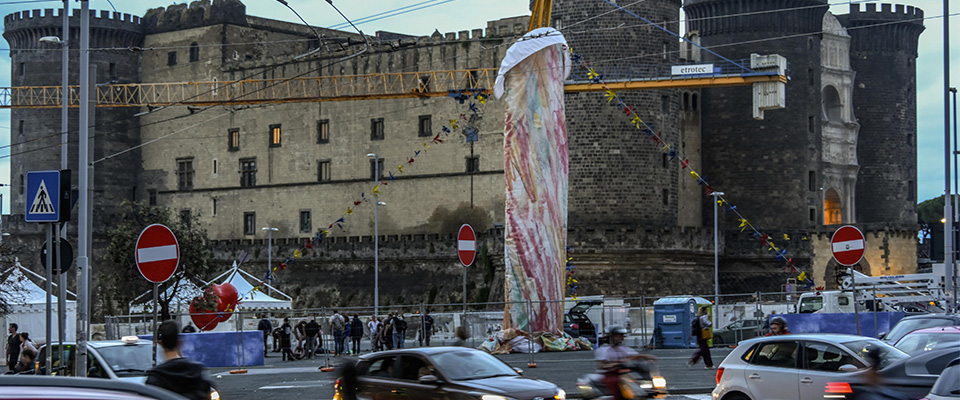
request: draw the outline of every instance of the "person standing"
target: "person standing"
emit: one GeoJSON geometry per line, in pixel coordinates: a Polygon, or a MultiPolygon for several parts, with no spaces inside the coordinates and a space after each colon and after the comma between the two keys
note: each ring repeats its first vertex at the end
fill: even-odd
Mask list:
{"type": "Polygon", "coordinates": [[[264,352],[264,356],[266,359],[268,352],[268,339],[273,329],[272,325],[266,314],[262,314],[261,319],[258,325],[258,330],[262,331],[263,335],[264,352]]]}
{"type": "Polygon", "coordinates": [[[398,349],[403,348],[405,336],[406,328],[406,322],[404,321],[402,313],[397,312],[392,321],[391,324],[393,327],[393,348],[398,349]]]}
{"type": "Polygon", "coordinates": [[[352,340],[353,354],[360,354],[360,345],[364,332],[363,322],[360,320],[359,315],[355,314],[351,323],[352,325],[351,330],[352,340]]]}
{"type": "Polygon", "coordinates": [[[306,349],[307,357],[312,359],[315,354],[317,347],[317,342],[318,336],[320,332],[320,328],[319,324],[315,320],[315,318],[311,318],[310,322],[306,324],[305,329],[306,334],[307,338],[306,349]]]}
{"type": "Polygon", "coordinates": [[[420,342],[420,346],[430,347],[430,341],[433,330],[434,322],[433,318],[429,315],[429,310],[425,310],[425,312],[421,322],[420,342]]]}
{"type": "Polygon", "coordinates": [[[193,400],[210,400],[211,384],[204,376],[203,365],[182,357],[180,351],[180,343],[178,329],[175,321],[164,321],[157,330],[157,339],[163,350],[166,361],[148,370],[146,384],[168,390],[193,400]]]}
{"type": "Polygon", "coordinates": [[[294,359],[294,355],[291,350],[291,341],[293,334],[293,329],[290,324],[288,318],[284,318],[283,323],[280,328],[281,349],[282,355],[282,360],[293,361],[294,359]]]}
{"type": "Polygon", "coordinates": [[[329,320],[330,328],[333,334],[335,343],[334,356],[337,357],[342,355],[344,351],[343,346],[343,333],[345,322],[343,317],[335,309],[329,320]]]}
{"type": "Polygon", "coordinates": [[[8,333],[10,334],[7,339],[7,344],[5,352],[7,356],[7,371],[15,371],[20,357],[20,350],[21,342],[18,332],[18,325],[15,323],[10,323],[8,327],[8,333]]]}
{"type": "Polygon", "coordinates": [[[393,336],[394,328],[393,324],[394,320],[394,313],[389,313],[386,319],[382,322],[381,337],[381,342],[383,343],[387,350],[392,350],[394,347],[394,343],[393,336]]]}
{"type": "Polygon", "coordinates": [[[345,328],[343,334],[343,354],[347,355],[350,354],[350,347],[347,343],[352,337],[352,324],[349,317],[345,317],[345,328]]]}
{"type": "Polygon", "coordinates": [[[368,328],[370,333],[371,345],[371,352],[380,351],[379,337],[380,333],[380,323],[376,316],[372,316],[368,322],[368,328]]]}
{"type": "Polygon", "coordinates": [[[20,347],[20,351],[21,353],[28,349],[33,351],[34,353],[38,352],[36,347],[32,341],[29,337],[29,333],[23,331],[20,335],[21,344],[20,347]]]}
{"type": "Polygon", "coordinates": [[[707,341],[712,338],[712,331],[711,327],[712,323],[709,318],[709,308],[706,306],[701,306],[699,310],[699,315],[693,320],[692,325],[691,335],[695,336],[698,347],[698,349],[687,363],[688,366],[691,367],[696,364],[698,360],[702,357],[705,365],[705,369],[709,370],[714,368],[709,346],[707,341]]]}

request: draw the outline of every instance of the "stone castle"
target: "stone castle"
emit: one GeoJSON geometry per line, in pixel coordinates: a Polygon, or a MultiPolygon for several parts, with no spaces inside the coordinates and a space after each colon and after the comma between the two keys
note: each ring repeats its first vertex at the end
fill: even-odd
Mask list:
{"type": "MultiPolygon", "coordinates": [[[[795,263],[820,285],[833,286],[837,267],[830,257],[829,236],[839,224],[855,224],[867,234],[867,252],[860,268],[875,275],[916,271],[916,59],[923,12],[912,7],[855,3],[846,15],[831,15],[825,1],[648,0],[627,8],[677,33],[681,5],[687,13],[686,38],[731,59],[748,59],[751,53],[785,55],[790,65],[786,110],[769,111],[762,122],[752,119],[750,87],[624,91],[618,93],[684,153],[689,162],[749,218],[789,251],[795,263]]],[[[370,197],[376,162],[390,172],[466,107],[447,97],[218,106],[202,112],[180,105],[157,110],[99,106],[95,116],[94,236],[99,249],[123,199],[136,200],[197,216],[209,234],[218,263],[227,266],[240,250],[255,254],[251,268],[266,272],[266,227],[274,227],[273,260],[282,259],[341,216],[361,193],[370,197]]],[[[364,55],[339,62],[365,46],[360,35],[319,27],[323,51],[298,59],[321,42],[307,26],[248,15],[240,0],[202,0],[148,11],[144,17],[92,11],[91,59],[98,83],[224,82],[400,72],[497,68],[509,45],[526,30],[528,16],[505,18],[478,29],[420,37],[377,31],[364,55]]],[[[570,156],[569,241],[581,283],[580,294],[639,296],[713,292],[713,204],[685,169],[654,146],[597,93],[569,93],[566,98],[570,156]]],[[[479,231],[482,250],[478,268],[470,268],[469,301],[502,301],[503,207],[503,103],[490,99],[474,123],[479,129],[479,140],[468,144],[456,133],[423,155],[380,194],[381,276],[393,285],[381,285],[381,298],[397,303],[459,301],[460,267],[456,260],[455,229],[469,221],[479,231]]],[[[555,0],[552,25],[562,31],[575,52],[602,70],[716,60],[713,56],[621,11],[583,22],[611,8],[603,3],[555,0]]],[[[279,276],[281,287],[301,296],[298,305],[372,304],[373,209],[364,203],[327,239],[279,276]]],[[[38,226],[23,222],[25,171],[57,169],[59,158],[59,109],[14,108],[11,113],[12,215],[4,229],[28,249],[38,248],[44,237],[38,226]]],[[[5,17],[5,37],[11,45],[13,86],[59,86],[60,47],[37,42],[41,36],[61,36],[59,9],[16,12],[5,17]]],[[[729,214],[721,211],[721,292],[779,291],[787,277],[782,264],[729,214]]],[[[79,10],[71,16],[70,50],[78,44],[79,10]]],[[[70,166],[76,166],[76,135],[71,140],[70,166]]],[[[75,56],[70,67],[72,85],[79,80],[75,56]]]]}

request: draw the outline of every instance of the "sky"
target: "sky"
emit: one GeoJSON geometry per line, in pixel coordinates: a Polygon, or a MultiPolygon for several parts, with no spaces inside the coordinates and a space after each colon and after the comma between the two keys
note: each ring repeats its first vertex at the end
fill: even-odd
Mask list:
{"type": "MultiPolygon", "coordinates": [[[[416,35],[429,35],[438,29],[441,33],[484,28],[487,21],[528,14],[529,0],[358,0],[350,1],[334,0],[334,4],[349,18],[357,22],[370,20],[358,25],[368,35],[380,30],[416,35]]],[[[918,0],[900,2],[924,9],[926,30],[920,37],[917,63],[917,92],[918,200],[921,201],[944,194],[944,99],[943,2],[938,0],[918,0]]],[[[289,4],[310,24],[325,27],[341,24],[344,19],[324,0],[288,0],[289,4]]],[[[185,1],[131,0],[90,0],[90,9],[110,10],[142,16],[148,9],[180,3],[185,1]]],[[[291,11],[274,0],[243,0],[248,15],[296,22],[300,21],[291,11]]],[[[11,184],[9,158],[10,129],[9,110],[0,110],[0,158],[0,184],[11,184]]],[[[960,87],[960,18],[952,16],[951,21],[951,84],[960,87]]],[[[44,1],[34,0],[0,0],[0,16],[27,9],[58,8],[63,3],[59,0],[44,1]]],[[[0,40],[0,86],[10,86],[11,66],[6,40],[0,40]]],[[[849,7],[846,2],[831,0],[831,11],[837,14],[845,14],[849,7]]],[[[0,192],[3,196],[2,214],[9,214],[9,187],[0,187],[0,192]]],[[[960,13],[960,8],[953,6],[953,13],[960,13]]],[[[79,2],[71,1],[74,8],[79,8],[79,2]]],[[[586,21],[582,26],[588,29],[590,22],[586,21]]],[[[576,0],[602,2],[604,0],[576,0]]],[[[54,165],[49,169],[57,169],[60,165],[54,165]]]]}

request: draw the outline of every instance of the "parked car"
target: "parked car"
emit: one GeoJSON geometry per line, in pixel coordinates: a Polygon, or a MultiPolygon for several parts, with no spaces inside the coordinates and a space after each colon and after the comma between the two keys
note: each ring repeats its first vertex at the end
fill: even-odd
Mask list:
{"type": "Polygon", "coordinates": [[[339,378],[335,385],[336,394],[333,399],[344,399],[344,391],[356,389],[358,399],[381,399],[394,398],[399,395],[411,399],[451,398],[490,399],[535,399],[566,399],[566,393],[553,383],[523,376],[519,372],[497,358],[483,351],[461,347],[425,347],[377,352],[361,356],[355,367],[357,388],[345,388],[342,384],[353,379],[339,378]]]}
{"type": "MultiPolygon", "coordinates": [[[[717,385],[713,392],[713,400],[775,400],[782,399],[819,400],[825,397],[825,389],[837,384],[854,385],[865,381],[871,365],[865,356],[869,351],[879,351],[880,361],[876,367],[887,383],[914,399],[920,398],[930,390],[939,374],[956,355],[949,350],[934,351],[913,357],[877,339],[853,335],[831,334],[795,334],[757,338],[744,341],[725,358],[718,368],[716,378],[717,385]]],[[[831,398],[844,398],[840,395],[832,394],[831,398]]]]}
{"type": "Polygon", "coordinates": [[[29,376],[17,375],[0,377],[0,400],[27,399],[66,400],[86,399],[107,400],[185,400],[184,397],[159,388],[116,380],[39,376],[29,376]]]}
{"type": "Polygon", "coordinates": [[[904,336],[895,343],[893,346],[908,354],[912,355],[937,349],[948,348],[960,348],[960,326],[947,326],[945,327],[939,327],[919,329],[913,331],[904,336]]]}
{"type": "Polygon", "coordinates": [[[714,344],[736,344],[743,340],[750,339],[759,336],[760,321],[755,319],[750,319],[746,320],[735,321],[723,327],[713,331],[713,340],[714,344]]]}
{"type": "Polygon", "coordinates": [[[890,344],[896,343],[897,341],[910,332],[918,329],[941,326],[955,326],[960,325],[960,315],[954,314],[923,314],[921,315],[914,315],[905,317],[898,322],[889,332],[881,335],[881,339],[890,344]]]}
{"type": "Polygon", "coordinates": [[[944,369],[939,378],[929,393],[925,396],[923,400],[941,400],[960,399],[960,360],[956,360],[954,364],[944,369]]]}
{"type": "MultiPolygon", "coordinates": [[[[125,336],[121,340],[87,341],[87,377],[123,381],[141,385],[145,385],[146,379],[146,373],[153,365],[153,355],[152,342],[139,340],[137,336],[125,336]]],[[[68,362],[61,367],[58,344],[46,345],[41,347],[37,361],[39,374],[50,375],[56,375],[69,377],[76,376],[75,364],[76,354],[76,342],[63,342],[64,356],[68,362]],[[48,373],[46,366],[46,352],[53,347],[52,360],[52,371],[48,373]]],[[[210,399],[215,400],[220,399],[220,394],[216,389],[211,387],[210,399]]],[[[158,350],[158,357],[162,357],[162,350],[158,350]]],[[[163,361],[158,358],[158,363],[163,361]]]]}
{"type": "Polygon", "coordinates": [[[573,326],[576,326],[576,336],[570,335],[576,337],[584,337],[594,344],[598,344],[598,333],[595,326],[586,313],[591,307],[603,305],[602,301],[581,301],[576,303],[565,315],[564,320],[564,330],[569,334],[574,331],[573,326]]]}

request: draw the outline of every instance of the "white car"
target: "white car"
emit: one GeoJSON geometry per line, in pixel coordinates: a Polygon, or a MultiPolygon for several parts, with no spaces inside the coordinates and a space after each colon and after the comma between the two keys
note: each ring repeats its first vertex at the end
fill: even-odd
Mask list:
{"type": "Polygon", "coordinates": [[[847,384],[861,382],[870,363],[864,357],[870,349],[878,349],[881,357],[880,370],[908,357],[905,353],[876,339],[859,336],[835,334],[791,334],[756,338],[741,342],[738,347],[725,358],[718,368],[716,377],[717,385],[712,394],[713,400],[821,400],[825,398],[825,389],[832,384],[847,384]]]}

